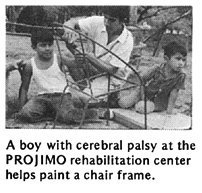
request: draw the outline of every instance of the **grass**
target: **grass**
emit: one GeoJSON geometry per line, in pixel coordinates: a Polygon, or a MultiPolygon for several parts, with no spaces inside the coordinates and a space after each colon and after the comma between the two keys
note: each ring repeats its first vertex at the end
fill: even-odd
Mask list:
{"type": "MultiPolygon", "coordinates": [[[[16,59],[22,59],[26,60],[31,58],[34,54],[34,52],[31,47],[30,40],[31,39],[27,37],[7,36],[6,37],[6,61],[9,62],[13,61],[16,59]]],[[[186,88],[185,90],[181,90],[178,98],[176,103],[176,107],[179,111],[179,112],[183,113],[187,115],[191,115],[192,99],[192,78],[191,74],[192,61],[192,57],[191,53],[189,53],[187,59],[187,67],[185,71],[187,75],[185,87],[186,88]]],[[[8,109],[7,116],[7,118],[10,118],[13,113],[17,111],[18,111],[18,93],[21,82],[19,73],[16,71],[12,71],[6,83],[6,101],[8,109]]],[[[160,53],[159,57],[151,57],[151,52],[145,51],[144,50],[142,54],[143,56],[142,62],[146,65],[148,66],[153,64],[154,63],[162,63],[162,53],[160,53]]],[[[28,95],[30,97],[36,93],[36,88],[33,83],[31,83],[30,88],[28,95]]],[[[65,52],[66,49],[64,44],[62,42],[61,44],[61,52],[65,52]]]]}

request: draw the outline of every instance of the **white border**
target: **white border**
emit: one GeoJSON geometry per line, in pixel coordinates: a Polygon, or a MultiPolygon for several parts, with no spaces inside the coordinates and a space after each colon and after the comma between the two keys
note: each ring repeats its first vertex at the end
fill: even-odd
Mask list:
{"type": "MultiPolygon", "coordinates": [[[[0,100],[2,111],[1,109],[0,152],[0,176],[1,192],[22,192],[20,193],[29,192],[50,192],[90,192],[125,192],[123,191],[135,192],[139,191],[143,193],[150,192],[181,192],[185,193],[192,192],[198,192],[201,188],[201,175],[200,171],[202,171],[201,148],[202,143],[201,120],[201,93],[200,89],[201,75],[201,30],[200,26],[201,22],[201,5],[199,0],[194,2],[186,0],[180,1],[136,1],[134,2],[126,0],[119,2],[119,4],[126,5],[131,5],[135,3],[135,5],[193,5],[193,24],[194,28],[193,33],[193,52],[192,67],[193,71],[192,75],[193,79],[193,127],[192,131],[133,131],[135,130],[120,131],[106,130],[108,131],[98,130],[84,130],[80,131],[74,130],[5,130],[4,108],[5,100],[0,100]],[[6,167],[5,160],[5,147],[9,139],[12,139],[16,142],[21,139],[28,141],[47,141],[59,139],[63,140],[68,139],[75,143],[78,141],[98,141],[101,139],[114,141],[122,139],[126,142],[129,141],[139,141],[143,139],[150,142],[177,142],[183,140],[183,139],[190,143],[194,142],[197,146],[197,150],[193,152],[178,153],[174,151],[170,155],[192,156],[192,164],[188,167],[159,167],[143,168],[143,170],[148,170],[157,177],[156,181],[104,181],[83,181],[77,182],[73,181],[61,182],[60,181],[41,183],[34,182],[30,183],[24,183],[20,181],[7,181],[3,179],[6,167]]],[[[5,62],[5,5],[23,5],[21,1],[11,1],[9,0],[1,4],[0,9],[1,28],[0,26],[1,40],[1,58],[2,63],[0,80],[1,84],[2,96],[4,96],[5,86],[4,66],[5,62]]],[[[64,0],[52,1],[29,1],[25,4],[36,5],[65,5],[64,0]]],[[[74,5],[83,5],[82,1],[73,0],[74,5]]],[[[110,1],[102,1],[103,4],[115,4],[118,2],[110,1]]],[[[90,5],[95,4],[91,1],[85,1],[86,5],[90,5]]],[[[162,152],[156,152],[155,156],[162,156],[162,152]]],[[[142,152],[142,155],[148,156],[146,153],[142,152]]],[[[127,170],[131,169],[127,167],[123,169],[127,170]]],[[[76,155],[76,151],[71,153],[76,155]]],[[[27,170],[28,170],[28,167],[23,167],[27,170]]],[[[66,2],[71,5],[70,1],[66,2]]],[[[39,167],[37,170],[41,170],[39,167]]]]}

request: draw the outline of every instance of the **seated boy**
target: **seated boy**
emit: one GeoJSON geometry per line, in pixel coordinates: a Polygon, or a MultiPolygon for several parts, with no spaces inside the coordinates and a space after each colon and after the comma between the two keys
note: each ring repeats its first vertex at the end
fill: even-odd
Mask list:
{"type": "MultiPolygon", "coordinates": [[[[37,30],[32,33],[31,39],[32,47],[36,52],[35,56],[28,61],[25,66],[21,77],[22,81],[19,94],[19,98],[21,110],[19,112],[16,116],[18,120],[29,122],[35,122],[48,119],[46,118],[55,118],[57,114],[57,121],[63,122],[69,124],[81,120],[82,116],[82,110],[74,108],[72,100],[72,94],[70,88],[67,88],[65,93],[61,101],[61,97],[64,89],[67,84],[67,75],[63,72],[63,68],[62,64],[66,62],[71,62],[71,60],[67,60],[61,61],[59,57],[54,53],[54,39],[53,35],[50,31],[46,30],[37,30]],[[37,95],[33,97],[29,100],[27,100],[27,95],[29,88],[30,83],[32,78],[37,87],[37,95]]],[[[95,111],[90,111],[90,109],[85,118],[91,118],[95,115],[95,111]]],[[[68,76],[68,80],[72,77],[68,76]]]]}
{"type": "MultiPolygon", "coordinates": [[[[157,66],[151,69],[146,73],[144,73],[143,78],[146,83],[146,95],[148,106],[147,113],[154,111],[165,111],[169,114],[173,114],[174,112],[173,110],[177,99],[179,90],[181,89],[185,89],[185,79],[186,75],[182,70],[185,66],[187,52],[184,47],[175,42],[172,42],[164,47],[164,55],[165,63],[160,66],[157,66]]],[[[141,101],[136,104],[135,108],[137,112],[144,113],[144,103],[145,102],[141,101]]]]}

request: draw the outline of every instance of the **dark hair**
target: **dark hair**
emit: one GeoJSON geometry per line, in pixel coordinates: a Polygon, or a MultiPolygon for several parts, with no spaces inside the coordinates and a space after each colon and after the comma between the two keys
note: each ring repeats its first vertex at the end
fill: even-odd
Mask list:
{"type": "Polygon", "coordinates": [[[102,10],[103,13],[115,18],[119,19],[120,22],[126,22],[128,20],[129,16],[130,7],[128,6],[104,6],[103,5],[102,10]]]}
{"type": "Polygon", "coordinates": [[[176,42],[172,42],[170,43],[169,43],[165,46],[163,47],[164,51],[164,55],[165,55],[169,58],[177,53],[179,53],[183,55],[185,57],[187,55],[187,51],[186,51],[185,47],[180,44],[179,44],[176,42]]]}
{"type": "Polygon", "coordinates": [[[48,42],[53,43],[54,39],[53,33],[49,30],[43,29],[36,29],[38,30],[33,30],[31,33],[31,39],[32,47],[35,48],[37,44],[37,43],[42,42],[48,42]]]}

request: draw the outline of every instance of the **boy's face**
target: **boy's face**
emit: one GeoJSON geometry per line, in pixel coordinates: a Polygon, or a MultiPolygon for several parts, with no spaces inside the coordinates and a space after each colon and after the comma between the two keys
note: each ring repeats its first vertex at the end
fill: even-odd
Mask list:
{"type": "Polygon", "coordinates": [[[36,46],[35,50],[39,56],[40,57],[46,60],[48,60],[52,58],[54,46],[53,47],[53,42],[38,42],[36,46]]]}
{"type": "Polygon", "coordinates": [[[169,58],[167,62],[169,66],[170,66],[172,70],[176,71],[180,71],[181,69],[185,67],[186,57],[185,57],[181,54],[179,53],[177,53],[169,58]]]}

